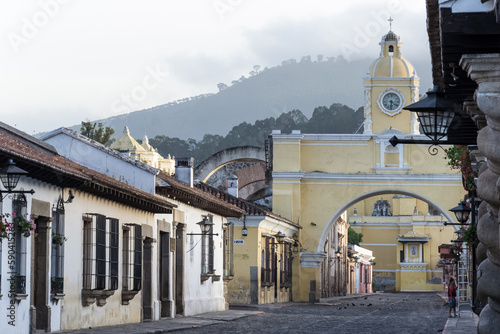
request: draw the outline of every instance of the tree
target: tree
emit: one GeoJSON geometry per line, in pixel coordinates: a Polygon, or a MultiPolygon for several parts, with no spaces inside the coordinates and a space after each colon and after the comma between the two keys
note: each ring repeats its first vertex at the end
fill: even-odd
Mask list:
{"type": "Polygon", "coordinates": [[[353,229],[350,226],[348,229],[348,243],[350,244],[357,245],[359,246],[362,241],[363,234],[362,233],[358,233],[353,229]]]}
{"type": "Polygon", "coordinates": [[[228,88],[228,86],[227,85],[223,83],[219,83],[217,86],[219,90],[219,92],[223,91],[223,90],[228,88]]]}
{"type": "Polygon", "coordinates": [[[102,123],[98,123],[84,122],[82,120],[80,130],[82,135],[83,135],[104,145],[108,144],[112,135],[114,134],[114,130],[110,127],[104,128],[102,123]]]}
{"type": "Polygon", "coordinates": [[[312,116],[308,123],[306,131],[310,133],[355,133],[363,121],[364,117],[362,112],[355,111],[347,106],[335,103],[328,108],[326,106],[322,106],[315,108],[312,116]]]}
{"type": "Polygon", "coordinates": [[[302,56],[300,62],[311,62],[311,56],[309,55],[307,56],[302,56]]]}

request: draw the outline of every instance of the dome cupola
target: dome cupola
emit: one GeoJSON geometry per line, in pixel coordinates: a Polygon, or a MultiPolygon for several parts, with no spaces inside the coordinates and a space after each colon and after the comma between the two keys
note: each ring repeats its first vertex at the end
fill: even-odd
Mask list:
{"type": "Polygon", "coordinates": [[[396,78],[407,77],[411,77],[416,76],[415,70],[412,64],[402,56],[401,48],[402,44],[398,35],[391,30],[383,36],[379,44],[381,47],[380,57],[371,64],[368,76],[373,77],[396,78]]]}

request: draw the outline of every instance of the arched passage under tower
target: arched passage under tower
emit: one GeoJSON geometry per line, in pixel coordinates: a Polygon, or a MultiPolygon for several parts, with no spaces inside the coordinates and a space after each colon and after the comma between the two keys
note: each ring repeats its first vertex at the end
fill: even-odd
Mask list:
{"type": "Polygon", "coordinates": [[[449,214],[448,208],[443,208],[437,203],[417,193],[410,191],[406,191],[398,189],[382,189],[380,190],[376,190],[358,196],[350,200],[335,212],[330,219],[326,225],[324,230],[318,242],[317,251],[321,251],[321,246],[325,241],[328,233],[327,231],[332,228],[333,225],[342,214],[346,212],[350,208],[354,208],[356,203],[362,202],[364,200],[372,197],[388,195],[394,194],[408,196],[412,198],[418,199],[428,204],[432,205],[438,212],[441,217],[441,214],[444,218],[441,222],[454,222],[454,218],[449,214]]]}
{"type": "Polygon", "coordinates": [[[439,267],[441,263],[438,248],[441,244],[449,244],[454,237],[455,228],[451,226],[446,227],[442,223],[453,221],[447,209],[419,194],[414,192],[395,189],[381,189],[363,194],[348,201],[334,213],[326,225],[318,242],[316,252],[325,254],[321,266],[320,283],[321,297],[340,295],[346,290],[350,291],[354,290],[347,278],[349,274],[348,268],[354,269],[346,255],[337,259],[334,252],[329,250],[325,245],[334,245],[333,250],[347,251],[344,240],[331,240],[342,233],[343,225],[350,227],[353,231],[362,235],[362,242],[358,245],[370,251],[375,260],[370,265],[371,272],[367,280],[370,287],[364,290],[388,292],[405,291],[426,291],[441,290],[443,285],[443,270],[439,267]]]}

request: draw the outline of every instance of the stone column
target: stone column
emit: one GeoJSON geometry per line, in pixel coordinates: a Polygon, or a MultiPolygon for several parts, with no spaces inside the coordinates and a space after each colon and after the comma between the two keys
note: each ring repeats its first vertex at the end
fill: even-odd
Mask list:
{"type": "Polygon", "coordinates": [[[50,273],[49,269],[51,241],[50,243],[51,224],[52,218],[43,216],[39,216],[36,220],[37,230],[38,235],[36,239],[36,267],[32,272],[34,275],[34,284],[36,285],[34,303],[36,318],[36,329],[43,329],[47,332],[51,332],[51,323],[50,319],[51,309],[48,303],[50,292],[50,273]]]}
{"type": "Polygon", "coordinates": [[[153,299],[154,301],[152,285],[153,279],[154,274],[152,271],[153,266],[152,264],[153,256],[154,244],[156,240],[150,237],[146,237],[143,242],[144,251],[143,256],[143,298],[142,302],[143,306],[143,321],[149,321],[153,320],[154,314],[153,299]]]}
{"type": "Polygon", "coordinates": [[[499,235],[500,180],[500,54],[477,54],[475,55],[463,55],[460,65],[478,85],[475,95],[477,105],[485,115],[487,124],[478,134],[478,147],[487,159],[487,168],[482,169],[478,184],[478,194],[486,203],[486,210],[480,210],[477,232],[481,244],[480,247],[486,249],[487,258],[482,261],[478,268],[478,291],[479,297],[488,297],[488,303],[481,312],[478,328],[478,333],[497,333],[500,326],[500,258],[499,235]]]}
{"type": "Polygon", "coordinates": [[[322,252],[300,252],[300,267],[299,286],[301,287],[299,301],[308,301],[312,303],[318,302],[320,300],[321,294],[320,288],[321,264],[326,257],[326,254],[322,252]],[[308,290],[304,290],[304,287],[308,287],[308,290]]]}

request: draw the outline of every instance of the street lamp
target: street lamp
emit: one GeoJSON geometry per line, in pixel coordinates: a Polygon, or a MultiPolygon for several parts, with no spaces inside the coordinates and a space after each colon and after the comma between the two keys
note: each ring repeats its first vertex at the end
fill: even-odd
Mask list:
{"type": "Polygon", "coordinates": [[[463,238],[465,231],[465,229],[463,227],[459,227],[461,228],[453,232],[457,234],[457,239],[461,240],[462,242],[463,238]]]}
{"type": "Polygon", "coordinates": [[[448,130],[455,114],[453,109],[454,105],[453,101],[446,99],[444,92],[437,91],[437,87],[432,91],[427,91],[427,98],[421,100],[405,107],[402,109],[417,113],[424,134],[430,138],[434,142],[436,142],[447,135],[448,130]]]}
{"type": "Polygon", "coordinates": [[[197,225],[199,225],[202,232],[201,234],[199,233],[187,233],[187,235],[200,235],[205,236],[205,235],[209,236],[213,236],[213,235],[217,236],[220,234],[216,233],[209,233],[211,227],[215,225],[213,222],[208,219],[209,218],[205,216],[202,221],[198,222],[197,225]]]}
{"type": "Polygon", "coordinates": [[[393,147],[400,143],[405,144],[430,144],[429,151],[430,155],[436,155],[438,150],[434,148],[431,152],[431,147],[442,144],[462,144],[458,142],[451,143],[448,141],[440,141],[443,137],[447,136],[448,130],[452,122],[455,115],[453,101],[447,99],[444,92],[439,92],[435,86],[434,90],[427,92],[427,97],[403,108],[405,110],[417,113],[424,134],[431,140],[420,140],[400,139],[395,136],[393,136],[389,141],[393,147]]]}
{"type": "Polygon", "coordinates": [[[338,260],[339,259],[340,259],[342,253],[341,253],[340,249],[336,251],[335,254],[338,260]]]}
{"type": "Polygon", "coordinates": [[[283,234],[280,230],[276,235],[274,235],[276,239],[278,244],[279,244],[283,243],[286,236],[287,235],[283,234]]]}
{"type": "Polygon", "coordinates": [[[210,230],[211,227],[214,226],[214,223],[210,221],[207,217],[204,217],[203,220],[197,223],[200,227],[203,234],[207,234],[210,230]]]}
{"type": "Polygon", "coordinates": [[[472,211],[472,209],[466,205],[464,201],[461,201],[458,206],[455,207],[449,210],[450,211],[454,213],[459,223],[453,223],[445,222],[442,224],[446,226],[449,225],[457,225],[464,226],[471,225],[466,223],[468,221],[470,214],[472,211]]]}
{"type": "Polygon", "coordinates": [[[464,233],[465,231],[463,227],[459,227],[461,228],[453,232],[457,234],[457,239],[455,240],[451,240],[451,242],[453,242],[455,247],[461,248],[462,242],[463,244],[463,239],[464,233]]]}
{"type": "Polygon", "coordinates": [[[461,225],[466,225],[465,223],[468,221],[470,213],[471,213],[472,209],[466,205],[464,201],[461,201],[458,206],[455,207],[449,210],[450,211],[454,213],[457,219],[461,225]]]}
{"type": "MultiPolygon", "coordinates": [[[[271,241],[270,242],[271,245],[275,245],[284,244],[284,242],[286,235],[280,231],[276,234],[271,236],[275,238],[277,242],[271,241]]],[[[273,240],[272,238],[271,240],[273,240]]]]}
{"type": "Polygon", "coordinates": [[[9,194],[14,193],[27,193],[34,194],[34,190],[32,189],[28,191],[20,190],[14,190],[17,186],[21,176],[29,174],[28,172],[16,166],[13,160],[9,158],[8,164],[0,169],[0,177],[2,184],[7,190],[1,190],[0,192],[9,194]]]}

